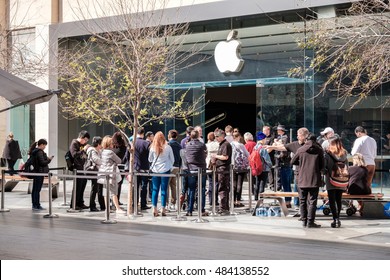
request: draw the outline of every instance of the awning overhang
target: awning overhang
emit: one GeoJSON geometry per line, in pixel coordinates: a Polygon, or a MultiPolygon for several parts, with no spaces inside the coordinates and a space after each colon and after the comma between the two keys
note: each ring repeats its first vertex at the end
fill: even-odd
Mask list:
{"type": "Polygon", "coordinates": [[[60,91],[45,90],[11,74],[4,70],[0,69],[0,95],[9,101],[13,106],[4,109],[0,109],[0,113],[16,107],[24,105],[31,105],[38,104],[44,102],[49,101],[53,95],[58,93],[60,91]]]}

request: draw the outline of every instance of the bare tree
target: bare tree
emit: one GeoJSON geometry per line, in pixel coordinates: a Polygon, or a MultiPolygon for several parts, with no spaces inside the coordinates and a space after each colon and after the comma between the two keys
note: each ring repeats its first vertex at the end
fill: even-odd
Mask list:
{"type": "MultiPolygon", "coordinates": [[[[370,95],[374,95],[376,90],[383,84],[389,82],[390,78],[390,19],[389,15],[390,9],[389,2],[380,0],[365,0],[367,1],[354,2],[349,9],[345,10],[343,16],[335,18],[329,18],[314,20],[307,20],[305,26],[306,37],[298,42],[300,47],[314,50],[314,56],[308,67],[300,66],[291,70],[289,75],[304,75],[309,71],[326,73],[327,77],[319,93],[324,94],[329,91],[337,97],[341,104],[351,109],[370,95]]],[[[382,106],[389,102],[388,99],[382,106]]]]}
{"type": "MultiPolygon", "coordinates": [[[[146,1],[133,1],[115,0],[110,4],[108,14],[116,14],[120,16],[105,18],[104,29],[109,31],[102,32],[97,21],[84,21],[83,26],[91,36],[83,41],[64,41],[59,52],[59,71],[60,83],[64,86],[64,91],[60,98],[60,103],[63,111],[69,114],[70,118],[80,118],[91,123],[110,123],[125,135],[125,129],[131,129],[135,142],[137,129],[149,123],[163,122],[167,119],[185,119],[192,115],[200,113],[200,101],[185,103],[185,94],[174,100],[166,86],[178,71],[205,60],[193,46],[184,50],[185,36],[188,32],[188,23],[165,23],[164,6],[159,6],[163,1],[152,0],[146,1]]],[[[128,213],[132,212],[132,188],[129,192],[128,213]]],[[[131,156],[130,171],[132,171],[134,156],[131,156]]],[[[93,12],[106,10],[101,7],[93,12]]],[[[93,17],[83,14],[84,19],[93,17]]],[[[129,179],[131,188],[133,182],[129,179]]]]}

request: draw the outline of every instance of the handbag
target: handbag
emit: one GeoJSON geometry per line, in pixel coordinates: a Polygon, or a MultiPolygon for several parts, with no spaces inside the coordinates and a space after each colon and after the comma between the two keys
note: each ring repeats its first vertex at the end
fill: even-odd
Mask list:
{"type": "Polygon", "coordinates": [[[0,166],[2,167],[6,167],[7,166],[7,162],[6,158],[1,158],[0,166]]]}

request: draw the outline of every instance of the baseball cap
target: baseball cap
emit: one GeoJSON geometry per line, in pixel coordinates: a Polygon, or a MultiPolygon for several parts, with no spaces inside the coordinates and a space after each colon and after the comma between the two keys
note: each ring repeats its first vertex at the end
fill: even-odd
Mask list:
{"type": "Polygon", "coordinates": [[[334,133],[334,131],[331,127],[327,127],[319,134],[324,135],[330,132],[334,133]]]}
{"type": "Polygon", "coordinates": [[[266,135],[262,132],[258,132],[256,136],[258,141],[262,140],[266,138],[266,135]]]}

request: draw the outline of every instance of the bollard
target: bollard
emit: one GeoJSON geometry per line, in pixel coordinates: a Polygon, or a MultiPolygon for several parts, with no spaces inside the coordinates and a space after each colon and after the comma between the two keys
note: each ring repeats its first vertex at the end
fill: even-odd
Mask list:
{"type": "Polygon", "coordinates": [[[213,165],[212,174],[212,184],[213,186],[211,198],[211,206],[212,204],[210,216],[216,216],[216,196],[217,192],[216,187],[216,167],[217,166],[213,165]]]}
{"type": "Polygon", "coordinates": [[[230,198],[230,215],[236,215],[239,214],[234,211],[234,172],[233,165],[230,165],[230,198]]]}
{"type": "Polygon", "coordinates": [[[67,212],[70,213],[80,212],[83,210],[76,210],[76,200],[77,184],[77,180],[76,178],[77,174],[77,170],[73,170],[73,174],[75,177],[73,179],[73,183],[72,198],[72,208],[68,209],[67,212]]]}
{"type": "MultiPolygon", "coordinates": [[[[66,202],[66,177],[61,178],[63,179],[63,203],[59,205],[62,206],[69,206],[69,203],[66,202]]],[[[63,169],[63,174],[65,174],[66,170],[65,166],[63,169]]]]}
{"type": "Polygon", "coordinates": [[[4,206],[4,200],[5,186],[4,188],[5,182],[5,170],[2,170],[1,177],[1,207],[0,212],[10,212],[10,210],[9,209],[5,209],[4,206]]]}
{"type": "Polygon", "coordinates": [[[176,221],[186,221],[187,219],[186,217],[182,216],[181,216],[180,197],[181,184],[180,175],[181,171],[179,168],[179,172],[176,175],[176,201],[177,215],[176,217],[172,217],[171,220],[176,221]]]}
{"type": "Polygon", "coordinates": [[[105,220],[101,221],[101,223],[106,224],[115,224],[118,222],[115,220],[110,220],[110,189],[109,191],[110,183],[110,175],[106,175],[106,205],[105,220]]]}
{"type": "Polygon", "coordinates": [[[49,205],[49,214],[44,215],[43,217],[46,218],[58,218],[59,216],[55,214],[52,214],[52,174],[50,171],[48,174],[48,189],[49,201],[48,199],[49,205]]]}

